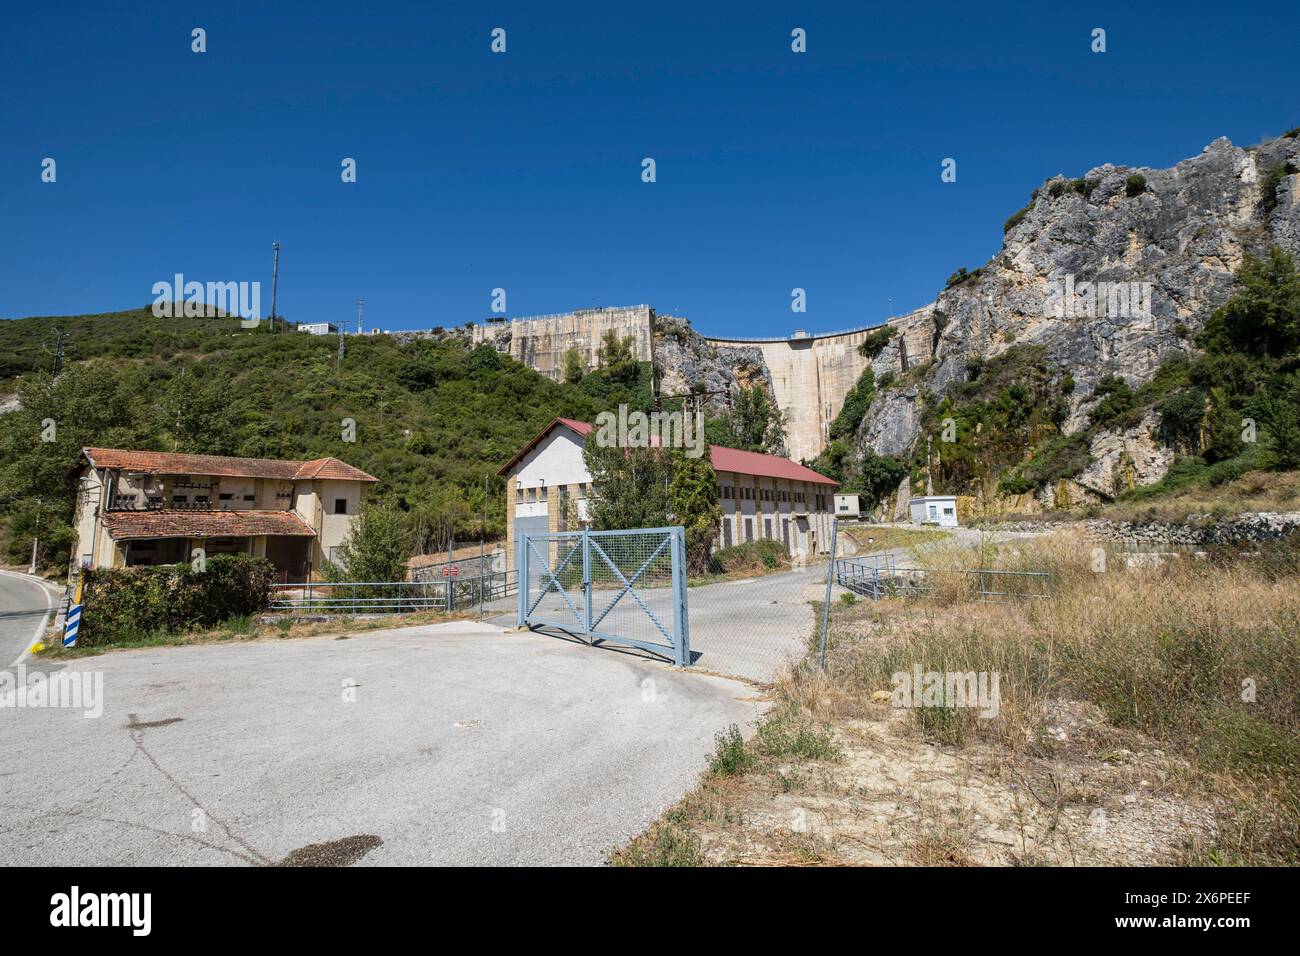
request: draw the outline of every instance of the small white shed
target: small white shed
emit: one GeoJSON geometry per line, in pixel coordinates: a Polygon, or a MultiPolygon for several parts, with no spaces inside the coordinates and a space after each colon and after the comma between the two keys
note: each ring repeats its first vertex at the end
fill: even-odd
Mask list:
{"type": "Polygon", "coordinates": [[[909,502],[911,522],[915,524],[933,524],[945,527],[958,527],[956,496],[934,495],[929,496],[912,497],[909,502]]]}
{"type": "Polygon", "coordinates": [[[855,518],[860,516],[860,496],[856,494],[834,494],[835,516],[840,518],[849,517],[855,518]]]}

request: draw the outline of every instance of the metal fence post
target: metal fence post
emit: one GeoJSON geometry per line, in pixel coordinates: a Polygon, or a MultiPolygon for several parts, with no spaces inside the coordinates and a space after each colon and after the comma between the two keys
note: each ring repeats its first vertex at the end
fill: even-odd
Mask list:
{"type": "Polygon", "coordinates": [[[527,603],[527,589],[528,559],[527,555],[528,541],[527,535],[523,534],[516,541],[516,566],[518,607],[517,626],[522,628],[526,625],[527,603]]]}
{"type": "Polygon", "coordinates": [[[689,615],[687,599],[687,577],[685,565],[686,557],[683,527],[673,527],[671,531],[672,543],[671,575],[672,579],[674,626],[674,647],[677,665],[683,667],[690,666],[689,625],[689,615]]]}
{"type": "Polygon", "coordinates": [[[827,567],[827,575],[822,618],[818,670],[825,671],[825,657],[829,619],[829,611],[831,602],[838,537],[838,517],[833,518],[829,563],[827,567]]]}
{"type": "Polygon", "coordinates": [[[583,615],[583,621],[584,633],[590,643],[591,640],[592,622],[592,582],[590,554],[590,529],[582,528],[581,533],[583,597],[584,610],[583,615]]]}

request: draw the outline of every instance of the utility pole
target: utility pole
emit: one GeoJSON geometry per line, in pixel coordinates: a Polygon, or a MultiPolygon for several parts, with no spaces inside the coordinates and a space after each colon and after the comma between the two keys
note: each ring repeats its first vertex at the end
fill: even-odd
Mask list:
{"type": "Polygon", "coordinates": [[[66,334],[64,330],[57,328],[54,331],[55,342],[54,347],[53,377],[57,378],[61,374],[64,358],[64,351],[66,338],[66,334]]]}
{"type": "Polygon", "coordinates": [[[345,323],[341,322],[338,327],[338,369],[341,370],[341,365],[345,352],[345,323]]]}
{"type": "Polygon", "coordinates": [[[363,299],[357,299],[357,334],[359,335],[363,334],[363,323],[364,301],[363,299]]]}
{"type": "Polygon", "coordinates": [[[31,559],[28,574],[35,575],[37,571],[37,563],[42,501],[41,497],[36,499],[37,509],[31,559]]]}
{"type": "Polygon", "coordinates": [[[280,249],[280,243],[277,241],[273,241],[273,249],[274,253],[273,268],[272,290],[271,311],[269,319],[269,324],[271,332],[275,331],[276,308],[276,302],[278,282],[278,265],[280,249]]]}

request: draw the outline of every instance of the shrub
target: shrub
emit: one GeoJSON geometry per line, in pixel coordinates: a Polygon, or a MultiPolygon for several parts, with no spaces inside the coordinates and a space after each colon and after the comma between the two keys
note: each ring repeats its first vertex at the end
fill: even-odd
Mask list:
{"type": "Polygon", "coordinates": [[[83,596],[84,612],[78,643],[83,646],[110,645],[125,635],[174,632],[214,626],[229,619],[249,616],[267,607],[274,567],[267,559],[245,555],[217,555],[207,559],[201,572],[189,564],[90,569],[83,571],[84,587],[83,596]]]}
{"type": "Polygon", "coordinates": [[[1147,182],[1143,175],[1135,173],[1127,177],[1125,181],[1125,195],[1131,198],[1135,197],[1143,193],[1147,188],[1147,182]]]}
{"type": "Polygon", "coordinates": [[[1015,213],[1004,222],[1004,234],[1010,231],[1021,223],[1025,218],[1030,210],[1031,206],[1026,206],[1015,213]]]}
{"type": "Polygon", "coordinates": [[[732,724],[726,731],[715,734],[715,753],[710,757],[709,770],[717,776],[733,776],[742,774],[753,765],[754,759],[747,749],[742,735],[737,724],[732,724]]]}
{"type": "Polygon", "coordinates": [[[760,570],[773,570],[785,564],[787,560],[782,543],[772,539],[761,539],[717,550],[714,555],[715,565],[726,573],[760,570]]]}

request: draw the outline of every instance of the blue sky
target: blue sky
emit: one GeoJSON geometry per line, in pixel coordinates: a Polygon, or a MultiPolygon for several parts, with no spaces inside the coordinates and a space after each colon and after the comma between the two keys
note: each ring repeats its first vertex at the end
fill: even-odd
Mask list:
{"type": "Polygon", "coordinates": [[[705,333],[760,336],[870,324],[931,300],[954,269],[980,265],[1001,247],[1001,224],[1051,174],[1079,175],[1102,162],[1163,167],[1195,154],[1220,134],[1244,146],[1300,125],[1293,70],[1300,6],[1180,3],[1165,10],[1125,4],[929,4],[667,3],[646,4],[198,3],[27,4],[6,12],[0,58],[0,316],[98,312],[146,305],[157,280],[262,281],[262,312],[268,312],[272,239],[282,242],[279,312],[297,321],[352,320],[363,297],[368,327],[421,328],[487,318],[493,288],[505,288],[509,316],[643,302],[687,316],[705,333]],[[791,288],[807,289],[807,314],[791,314],[791,288]],[[357,159],[358,182],[340,182],[342,158],[357,159]],[[507,53],[489,52],[492,28],[506,29],[507,53]],[[1107,29],[1107,53],[1090,52],[1092,28],[1107,29]],[[42,158],[57,159],[57,183],[40,182],[42,158]],[[190,52],[193,27],[207,29],[207,53],[190,52]],[[807,30],[807,54],[790,51],[792,28],[807,30]],[[957,159],[957,182],[940,182],[943,158],[957,159]],[[656,159],[657,183],[641,182],[641,160],[656,159]]]}

